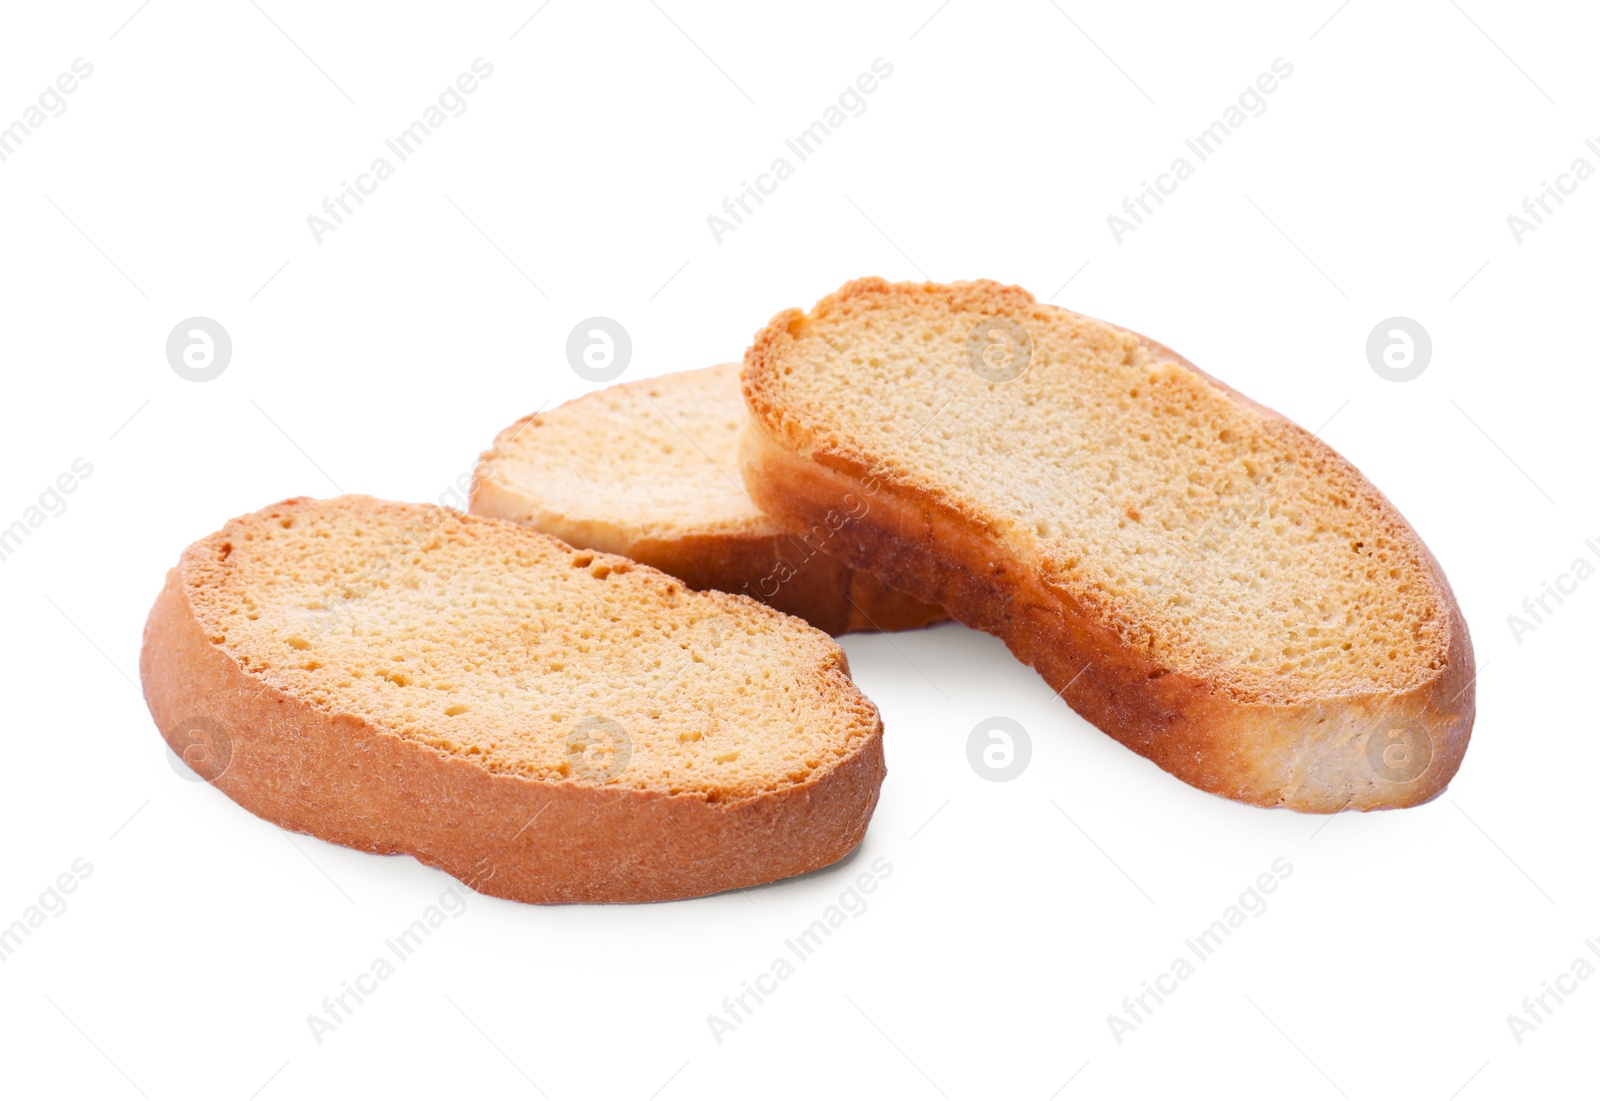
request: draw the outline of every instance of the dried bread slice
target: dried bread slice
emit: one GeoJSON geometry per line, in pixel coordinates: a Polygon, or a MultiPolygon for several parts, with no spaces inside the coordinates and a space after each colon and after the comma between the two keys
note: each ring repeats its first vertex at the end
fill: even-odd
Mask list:
{"type": "Polygon", "coordinates": [[[844,559],[969,624],[998,635],[1089,721],[1190,784],[1244,802],[1322,812],[1412,805],[1440,792],[1463,759],[1474,717],[1473,654],[1466,623],[1437,562],[1403,517],[1354,467],[1316,437],[1214,380],[1174,352],[1139,335],[1033,299],[1026,291],[994,283],[896,284],[868,278],[847,285],[808,312],[785,310],[757,335],[746,356],[742,384],[752,415],[743,443],[743,474],[755,503],[782,522],[804,528],[850,494],[870,503],[835,540],[844,559]]]}
{"type": "Polygon", "coordinates": [[[841,859],[863,838],[885,773],[878,711],[851,682],[845,655],[831,639],[800,621],[737,595],[692,592],[678,579],[619,557],[579,550],[516,525],[439,508],[345,497],[330,500],[292,499],[235,520],[186,549],[151,610],[140,667],[150,712],[174,751],[246,809],[282,826],[370,852],[411,854],[489,894],[529,902],[649,901],[695,896],[801,874],[841,859]]]}
{"type": "Polygon", "coordinates": [[[760,512],[747,496],[738,471],[738,439],[745,412],[735,363],[615,385],[523,419],[502,432],[481,461],[472,496],[471,512],[524,523],[579,547],[624,555],[677,576],[696,589],[715,589],[751,596],[833,634],[859,630],[901,630],[946,618],[942,611],[887,588],[871,574],[852,570],[828,551],[842,512],[793,535],[760,512]]]}

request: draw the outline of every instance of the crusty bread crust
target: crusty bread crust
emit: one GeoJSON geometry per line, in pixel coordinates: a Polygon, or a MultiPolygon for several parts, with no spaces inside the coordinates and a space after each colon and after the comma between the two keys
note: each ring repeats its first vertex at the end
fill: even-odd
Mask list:
{"type": "MultiPolygon", "coordinates": [[[[230,757],[214,784],[245,809],[278,825],[371,853],[408,853],[486,894],[526,902],[643,902],[693,897],[797,875],[832,864],[852,851],[864,836],[885,775],[881,720],[856,750],[801,782],[750,798],[725,802],[576,780],[553,782],[488,770],[363,719],[287,694],[207,638],[184,575],[205,541],[190,548],[169,575],[146,623],[140,666],[146,700],[156,724],[175,751],[182,752],[185,725],[198,716],[230,739],[230,757]]],[[[758,605],[717,592],[705,598],[725,603],[725,614],[746,615],[758,605]]],[[[853,693],[842,652],[826,675],[853,693]]]]}
{"type": "MultiPolygon", "coordinates": [[[[1475,713],[1473,650],[1465,621],[1438,563],[1394,507],[1341,456],[1290,421],[1218,384],[1218,389],[1285,426],[1317,463],[1338,464],[1382,505],[1428,567],[1447,617],[1441,666],[1402,691],[1285,698],[1240,693],[1205,677],[1164,669],[1109,624],[1106,610],[1046,580],[976,519],[951,508],[933,491],[895,478],[892,456],[873,457],[821,443],[775,399],[774,373],[783,370],[785,352],[810,321],[805,313],[788,309],[758,333],[746,356],[743,383],[752,418],[745,431],[741,461],[747,487],[756,503],[781,522],[803,528],[850,495],[871,506],[839,532],[838,553],[857,568],[874,570],[891,586],[944,607],[959,621],[998,636],[1092,724],[1197,788],[1243,802],[1315,812],[1411,806],[1436,796],[1457,771],[1468,744],[1475,713]],[[1419,776],[1394,781],[1373,765],[1374,742],[1395,731],[1427,738],[1429,761],[1419,776]]],[[[819,303],[817,313],[853,297],[904,292],[947,297],[968,306],[978,297],[993,314],[1005,314],[1035,303],[1026,290],[989,283],[893,286],[878,278],[853,282],[819,303]]],[[[1215,383],[1170,349],[1146,340],[1149,349],[1215,383]]]]}
{"type": "Polygon", "coordinates": [[[749,596],[785,613],[797,616],[833,636],[860,631],[898,631],[923,627],[948,618],[942,610],[890,588],[869,572],[854,570],[833,554],[811,550],[793,535],[787,534],[743,536],[724,534],[687,535],[672,539],[642,539],[631,544],[626,556],[679,578],[695,590],[717,590],[749,596]]]}
{"type": "MultiPolygon", "coordinates": [[[[809,538],[792,533],[754,512],[741,525],[707,524],[698,516],[686,515],[668,531],[642,527],[634,516],[577,514],[552,503],[537,487],[510,475],[504,460],[510,448],[536,446],[539,422],[558,416],[583,417],[589,407],[610,392],[671,386],[675,375],[630,382],[582,396],[553,411],[524,417],[498,434],[493,447],[482,453],[471,496],[471,513],[518,522],[555,536],[577,547],[622,555],[676,576],[695,590],[716,590],[750,596],[833,635],[866,630],[893,631],[918,628],[948,618],[941,610],[893,590],[867,571],[855,571],[825,549],[832,539],[827,529],[809,538]]],[[[730,394],[737,400],[737,380],[729,377],[730,394]]],[[[692,378],[702,371],[679,373],[692,378]]]]}

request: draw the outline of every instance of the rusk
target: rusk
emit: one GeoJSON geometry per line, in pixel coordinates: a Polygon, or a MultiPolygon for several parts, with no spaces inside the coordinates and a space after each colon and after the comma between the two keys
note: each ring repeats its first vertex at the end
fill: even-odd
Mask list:
{"type": "Polygon", "coordinates": [[[292,499],[235,520],[186,549],[153,607],[145,631],[140,671],[150,712],[172,749],[241,806],[278,825],[369,852],[410,854],[489,894],[529,902],[651,901],[701,895],[796,875],[838,861],[862,840],[885,773],[878,712],[851,682],[845,657],[834,641],[800,621],[737,595],[694,592],[664,573],[614,556],[579,550],[516,525],[439,508],[346,497],[330,500],[292,499]]]}
{"type": "Polygon", "coordinates": [[[862,630],[896,630],[919,627],[946,618],[941,611],[882,585],[871,573],[852,570],[828,551],[841,514],[805,532],[790,533],[755,508],[739,479],[738,440],[745,412],[735,363],[613,385],[521,420],[500,433],[491,449],[483,453],[471,501],[472,513],[521,522],[579,547],[623,555],[670,573],[697,589],[714,589],[751,596],[833,634],[862,630]]]}
{"type": "Polygon", "coordinates": [[[987,281],[942,285],[864,279],[847,285],[808,312],[786,310],[758,333],[744,360],[743,387],[751,415],[742,444],[743,477],[755,503],[785,525],[804,530],[848,498],[867,502],[835,539],[841,558],[972,626],[996,634],[1094,725],[1194,786],[1243,802],[1317,812],[1411,806],[1440,792],[1462,762],[1474,718],[1473,652],[1466,624],[1437,561],[1398,511],[1355,468],[1315,436],[1209,377],[1175,352],[1144,337],[1033,299],[1026,291],[987,281]]]}

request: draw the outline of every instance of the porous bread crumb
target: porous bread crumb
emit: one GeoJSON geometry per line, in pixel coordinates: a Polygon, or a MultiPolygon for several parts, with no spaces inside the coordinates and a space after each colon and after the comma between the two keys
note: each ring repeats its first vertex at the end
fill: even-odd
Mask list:
{"type": "Polygon", "coordinates": [[[296,499],[233,521],[189,550],[184,573],[190,607],[210,638],[256,679],[332,713],[346,713],[494,772],[734,801],[804,783],[858,749],[877,729],[876,709],[852,685],[842,653],[826,634],[739,596],[695,593],[668,575],[615,556],[580,550],[508,523],[432,508],[349,497],[325,501],[296,499]],[[613,720],[628,734],[624,768],[611,737],[594,737],[587,752],[573,734],[585,720],[613,720]]]}
{"type": "Polygon", "coordinates": [[[1284,699],[1406,689],[1438,675],[1449,643],[1445,600],[1420,542],[1389,504],[1354,469],[1309,434],[1241,402],[1217,384],[1130,332],[1032,299],[1028,292],[987,282],[936,286],[866,280],[761,333],[746,380],[747,395],[767,431],[793,451],[842,463],[926,495],[1035,566],[1042,580],[1094,608],[1123,638],[1166,670],[1194,674],[1242,698],[1284,699]],[[967,344],[975,327],[1003,316],[1021,323],[1032,337],[1032,360],[1020,379],[990,382],[973,369],[967,344]]]}
{"type": "Polygon", "coordinates": [[[710,533],[771,537],[783,532],[751,502],[739,478],[738,439],[744,412],[738,385],[739,364],[727,364],[608,387],[530,417],[502,434],[489,456],[487,476],[506,485],[536,491],[542,528],[560,536],[564,527],[589,533],[626,522],[628,539],[667,539],[710,533]]]}

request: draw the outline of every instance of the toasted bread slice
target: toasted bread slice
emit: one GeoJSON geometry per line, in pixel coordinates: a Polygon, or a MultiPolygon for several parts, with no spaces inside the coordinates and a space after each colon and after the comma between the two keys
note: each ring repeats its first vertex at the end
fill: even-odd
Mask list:
{"type": "Polygon", "coordinates": [[[743,446],[743,474],[755,503],[786,525],[805,528],[851,495],[868,503],[834,540],[847,562],[1002,639],[1089,721],[1191,785],[1244,802],[1322,812],[1412,805],[1439,793],[1461,763],[1474,718],[1473,657],[1468,629],[1439,565],[1403,517],[1357,470],[1315,436],[1210,378],[1174,352],[1141,336],[1033,299],[1026,291],[985,281],[944,286],[864,280],[847,285],[807,313],[787,310],[757,335],[746,356],[742,384],[752,415],[743,446]]]}
{"type": "Polygon", "coordinates": [[[739,428],[746,416],[735,363],[612,386],[521,420],[504,431],[482,458],[470,505],[473,513],[521,522],[580,547],[624,555],[674,575],[696,589],[714,589],[751,596],[833,634],[859,630],[901,630],[946,618],[942,611],[883,586],[872,574],[853,570],[828,552],[841,514],[794,535],[758,511],[745,491],[738,470],[739,428]]]}
{"type": "Polygon", "coordinates": [[[174,750],[243,807],[279,825],[370,852],[410,854],[489,894],[529,902],[653,901],[700,895],[800,874],[837,861],[861,841],[885,775],[879,714],[851,682],[844,654],[831,639],[803,623],[741,596],[690,591],[677,579],[625,559],[576,549],[516,525],[437,508],[345,497],[331,500],[293,499],[237,519],[186,549],[156,602],[146,628],[140,670],[151,714],[174,750]]]}

